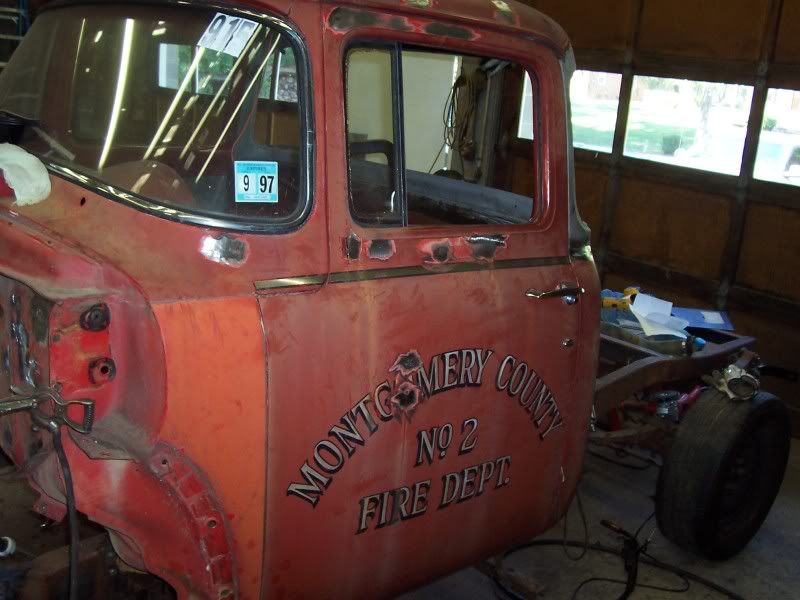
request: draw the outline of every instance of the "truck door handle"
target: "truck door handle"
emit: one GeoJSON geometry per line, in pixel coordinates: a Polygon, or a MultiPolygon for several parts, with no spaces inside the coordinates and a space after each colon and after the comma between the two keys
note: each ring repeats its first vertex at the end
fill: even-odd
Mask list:
{"type": "Polygon", "coordinates": [[[542,291],[533,289],[529,289],[526,293],[526,297],[537,299],[563,298],[566,303],[570,305],[577,303],[578,296],[585,293],[585,289],[575,284],[562,284],[551,290],[547,291],[542,291]]]}

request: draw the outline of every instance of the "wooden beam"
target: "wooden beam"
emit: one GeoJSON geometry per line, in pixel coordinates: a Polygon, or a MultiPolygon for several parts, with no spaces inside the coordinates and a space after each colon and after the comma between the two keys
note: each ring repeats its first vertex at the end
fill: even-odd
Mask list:
{"type": "Polygon", "coordinates": [[[616,123],[611,155],[609,161],[609,171],[604,204],[604,215],[600,233],[596,264],[602,281],[605,271],[605,259],[608,252],[619,195],[620,173],[620,164],[623,154],[632,94],[634,74],[633,66],[642,17],[644,0],[636,0],[632,3],[631,26],[623,69],[616,123]]]}
{"type": "Polygon", "coordinates": [[[720,287],[717,299],[717,306],[722,309],[727,306],[728,296],[736,279],[747,217],[750,187],[753,179],[756,159],[767,99],[770,66],[774,57],[783,4],[783,0],[771,0],[760,52],[760,61],[757,71],[741,166],[734,203],[732,207],[728,240],[722,258],[720,287]]]}

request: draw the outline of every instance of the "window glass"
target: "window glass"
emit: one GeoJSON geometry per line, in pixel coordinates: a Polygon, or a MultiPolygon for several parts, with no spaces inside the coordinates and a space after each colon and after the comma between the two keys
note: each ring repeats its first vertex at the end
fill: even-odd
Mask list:
{"type": "Polygon", "coordinates": [[[586,149],[610,153],[612,149],[618,109],[622,74],[579,70],[575,72],[570,84],[570,92],[574,146],[586,149]]]}
{"type": "Polygon", "coordinates": [[[0,78],[0,108],[37,122],[25,130],[22,146],[45,159],[172,208],[228,220],[286,222],[294,220],[304,209],[304,138],[295,51],[290,36],[269,24],[203,9],[141,5],[71,6],[43,11],[0,78]],[[268,188],[243,190],[242,185],[261,182],[263,174],[268,188]],[[27,75],[33,65],[42,76],[38,82],[27,75]]]}
{"type": "Polygon", "coordinates": [[[759,179],[795,185],[800,185],[800,91],[784,89],[769,89],[755,167],[755,177],[759,179]]]}
{"type": "Polygon", "coordinates": [[[522,139],[532,140],[534,136],[533,109],[533,89],[530,77],[526,75],[524,82],[520,110],[520,116],[517,136],[522,139]]]}
{"type": "Polygon", "coordinates": [[[534,144],[527,144],[521,148],[511,147],[520,119],[518,98],[527,73],[521,66],[502,60],[393,46],[379,49],[356,48],[349,52],[347,63],[347,109],[352,209],[356,217],[371,224],[437,225],[448,224],[466,225],[528,222],[532,217],[535,180],[534,144]],[[395,118],[402,113],[402,135],[395,131],[395,118]],[[406,166],[401,174],[395,173],[394,164],[406,166]],[[403,198],[397,198],[397,188],[406,190],[403,198]]]}
{"type": "Polygon", "coordinates": [[[625,143],[625,155],[638,158],[732,175],[739,175],[752,98],[753,88],[749,86],[641,76],[635,76],[625,143]]]}
{"type": "Polygon", "coordinates": [[[389,50],[369,48],[355,48],[348,53],[346,72],[347,132],[350,178],[351,207],[356,218],[363,222],[378,224],[401,224],[400,211],[395,192],[393,104],[392,99],[392,55],[389,50]]]}
{"type": "MultiPolygon", "coordinates": [[[[574,73],[570,86],[570,94],[573,132],[573,145],[580,148],[611,153],[616,123],[622,74],[579,70],[574,73]]],[[[533,139],[532,102],[532,90],[529,77],[525,82],[523,94],[518,136],[524,139],[533,139]]]]}

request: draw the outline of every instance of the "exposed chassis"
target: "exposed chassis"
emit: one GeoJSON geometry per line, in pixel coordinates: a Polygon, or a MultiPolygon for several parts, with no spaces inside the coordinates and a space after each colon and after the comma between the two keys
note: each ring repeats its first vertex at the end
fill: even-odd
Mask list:
{"type": "MultiPolygon", "coordinates": [[[[694,384],[704,375],[723,368],[736,361],[741,354],[755,344],[756,338],[723,331],[699,331],[707,341],[706,347],[701,351],[685,356],[673,356],[604,334],[600,338],[600,372],[595,385],[594,414],[603,416],[619,407],[624,400],[641,393],[673,385],[694,384]]],[[[599,444],[616,444],[649,445],[650,438],[663,433],[662,428],[652,424],[610,431],[597,430],[593,427],[589,435],[590,441],[599,444]]]]}

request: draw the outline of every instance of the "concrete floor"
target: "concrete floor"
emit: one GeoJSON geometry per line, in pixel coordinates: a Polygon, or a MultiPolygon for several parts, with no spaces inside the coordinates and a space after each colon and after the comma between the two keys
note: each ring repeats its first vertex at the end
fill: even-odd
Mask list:
{"type": "MultiPolygon", "coordinates": [[[[762,529],[741,554],[726,563],[715,563],[699,559],[664,540],[656,529],[649,552],[661,560],[684,568],[735,591],[749,600],[792,600],[800,597],[800,463],[800,440],[795,440],[793,445],[786,476],[780,493],[762,529]]],[[[652,497],[658,470],[636,471],[621,468],[588,455],[580,489],[589,523],[590,540],[613,546],[617,545],[616,537],[600,525],[600,519],[610,520],[633,532],[653,510],[652,497]]],[[[568,600],[581,581],[593,576],[625,578],[621,558],[590,551],[582,561],[572,562],[564,556],[560,547],[540,547],[522,551],[506,560],[506,564],[537,583],[544,589],[541,599],[568,600]]],[[[7,493],[0,494],[0,519],[5,533],[27,540],[23,551],[35,554],[61,545],[66,541],[64,527],[40,528],[41,519],[27,510],[35,496],[13,471],[0,465],[0,485],[7,493]]],[[[476,569],[469,568],[396,599],[401,600],[486,600],[498,597],[490,580],[476,569]]],[[[684,600],[715,600],[724,597],[694,582],[685,594],[674,594],[638,588],[631,597],[634,600],[673,598],[684,600]]],[[[617,599],[624,588],[620,585],[593,583],[581,589],[578,599],[617,599]]],[[[680,579],[642,565],[639,582],[671,587],[680,587],[680,579]]],[[[569,515],[569,538],[580,539],[582,534],[578,512],[573,505],[569,515]]],[[[560,524],[541,537],[561,539],[560,524]]],[[[84,536],[91,535],[90,525],[84,524],[84,536]]]]}
{"type": "MultiPolygon", "coordinates": [[[[727,562],[716,563],[700,559],[671,544],[655,530],[649,552],[657,558],[695,573],[726,587],[748,599],[792,600],[800,598],[800,478],[800,441],[795,439],[782,489],[763,527],[743,552],[727,562]]],[[[636,471],[624,469],[589,456],[580,489],[589,522],[590,539],[611,546],[617,546],[615,536],[599,524],[601,519],[610,520],[633,532],[653,510],[652,497],[658,470],[636,471]]],[[[542,547],[525,550],[509,558],[506,563],[537,582],[544,590],[541,599],[568,600],[582,580],[595,576],[624,579],[622,561],[617,557],[590,551],[582,561],[572,562],[565,557],[560,547],[542,547]]],[[[398,600],[483,600],[498,598],[491,581],[472,567],[402,596],[398,600]]],[[[631,597],[635,600],[674,598],[684,600],[715,600],[725,597],[693,582],[690,588],[684,595],[638,588],[631,597]]],[[[578,593],[578,599],[617,599],[624,589],[622,585],[591,583],[578,593]]],[[[675,576],[642,565],[639,582],[669,587],[681,587],[681,581],[675,576]]],[[[582,534],[577,508],[573,505],[569,517],[569,538],[580,539],[582,534]]],[[[541,538],[560,538],[562,529],[558,525],[541,538]]]]}

